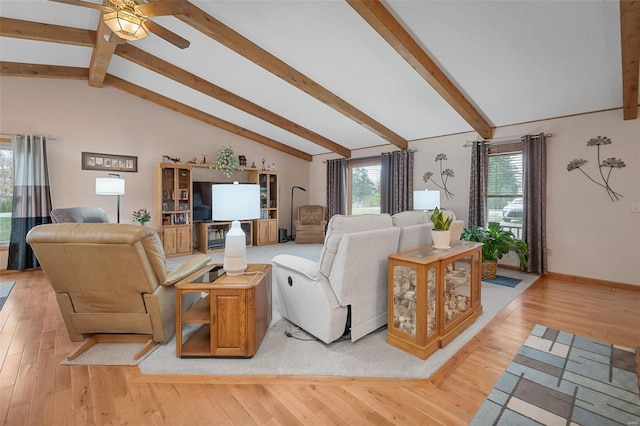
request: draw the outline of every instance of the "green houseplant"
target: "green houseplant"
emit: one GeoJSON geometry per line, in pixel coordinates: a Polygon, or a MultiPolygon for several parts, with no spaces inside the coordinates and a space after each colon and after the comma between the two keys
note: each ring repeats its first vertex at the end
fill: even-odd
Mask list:
{"type": "Polygon", "coordinates": [[[474,241],[483,243],[482,252],[482,278],[494,279],[496,274],[497,261],[509,252],[513,252],[517,255],[521,265],[525,269],[528,265],[528,248],[526,242],[516,238],[512,232],[503,230],[498,222],[490,222],[487,228],[483,228],[477,226],[471,229],[464,229],[461,235],[461,239],[470,241],[474,241]]]}
{"type": "Polygon", "coordinates": [[[436,207],[431,214],[430,219],[434,226],[433,225],[432,233],[433,247],[437,249],[446,249],[450,247],[450,228],[452,221],[452,217],[446,217],[445,214],[436,207]]]}

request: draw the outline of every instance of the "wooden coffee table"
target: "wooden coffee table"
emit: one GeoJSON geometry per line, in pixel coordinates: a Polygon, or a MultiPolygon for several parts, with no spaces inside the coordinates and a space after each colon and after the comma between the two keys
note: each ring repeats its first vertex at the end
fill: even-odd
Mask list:
{"type": "Polygon", "coordinates": [[[176,284],[176,355],[182,357],[250,357],[254,355],[266,333],[272,318],[272,278],[270,264],[250,264],[244,275],[236,276],[221,275],[212,282],[193,282],[176,284]],[[199,300],[186,312],[182,313],[183,295],[193,292],[205,293],[204,297],[199,300]],[[188,324],[201,324],[198,329],[183,341],[183,328],[188,324]]]}

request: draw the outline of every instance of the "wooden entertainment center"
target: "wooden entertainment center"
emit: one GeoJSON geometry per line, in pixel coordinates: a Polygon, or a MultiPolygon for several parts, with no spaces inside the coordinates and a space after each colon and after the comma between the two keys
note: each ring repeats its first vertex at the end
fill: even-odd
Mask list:
{"type": "MultiPolygon", "coordinates": [[[[161,236],[166,256],[177,256],[191,254],[194,249],[194,237],[197,237],[197,250],[206,253],[224,250],[224,235],[231,222],[194,221],[193,190],[193,168],[209,168],[209,164],[188,164],[158,163],[154,175],[154,211],[153,222],[155,228],[161,236]]],[[[248,183],[260,184],[260,218],[252,221],[243,221],[241,226],[248,236],[247,245],[278,244],[279,194],[278,172],[261,170],[254,168],[244,167],[238,171],[248,172],[248,183]]],[[[219,173],[216,169],[210,173],[219,173]]]]}

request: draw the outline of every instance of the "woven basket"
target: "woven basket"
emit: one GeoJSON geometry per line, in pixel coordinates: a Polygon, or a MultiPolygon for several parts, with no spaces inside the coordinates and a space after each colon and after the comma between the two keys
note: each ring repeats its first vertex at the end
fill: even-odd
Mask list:
{"type": "Polygon", "coordinates": [[[482,278],[485,279],[496,279],[497,260],[486,260],[482,262],[482,278]]]}

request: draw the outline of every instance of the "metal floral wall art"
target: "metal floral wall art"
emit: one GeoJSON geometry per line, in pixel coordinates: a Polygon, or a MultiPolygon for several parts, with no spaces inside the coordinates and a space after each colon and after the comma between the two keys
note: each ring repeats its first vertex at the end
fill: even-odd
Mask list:
{"type": "Polygon", "coordinates": [[[598,169],[602,183],[593,178],[583,170],[582,166],[587,165],[587,160],[580,158],[571,160],[567,166],[567,171],[579,170],[590,180],[605,189],[612,202],[619,201],[623,196],[615,191],[610,187],[609,182],[613,169],[620,169],[627,166],[620,158],[610,157],[604,160],[600,161],[600,145],[608,145],[612,143],[610,138],[602,136],[598,136],[587,141],[587,146],[597,146],[597,151],[598,169]]]}
{"type": "Polygon", "coordinates": [[[432,182],[439,188],[443,190],[447,199],[453,198],[454,194],[447,188],[447,183],[448,179],[454,177],[454,170],[447,168],[443,169],[443,161],[447,160],[447,154],[441,153],[436,156],[435,161],[440,163],[440,175],[441,185],[433,179],[434,173],[428,170],[423,176],[424,183],[432,182]]]}

